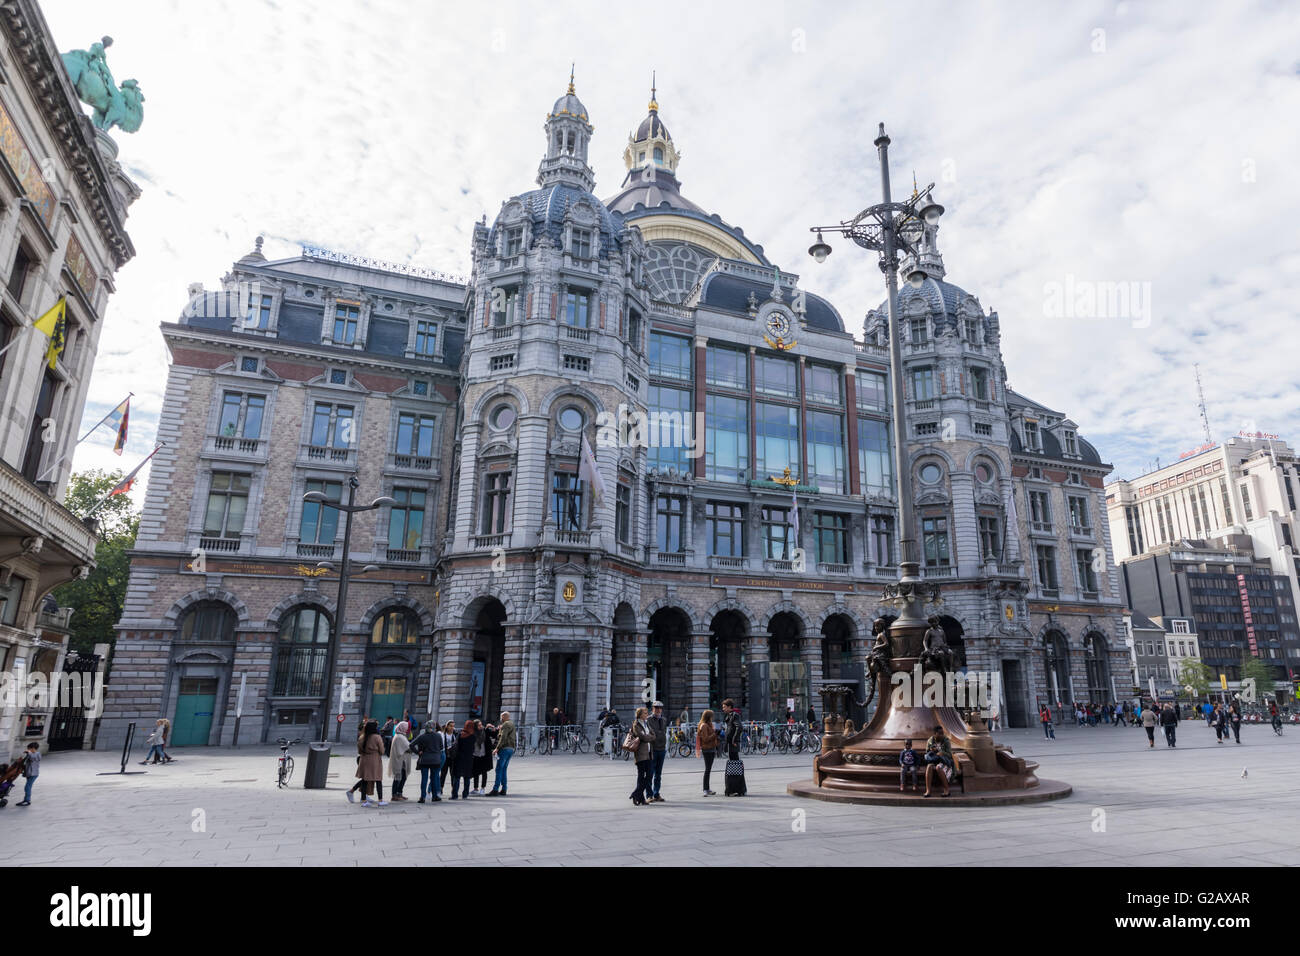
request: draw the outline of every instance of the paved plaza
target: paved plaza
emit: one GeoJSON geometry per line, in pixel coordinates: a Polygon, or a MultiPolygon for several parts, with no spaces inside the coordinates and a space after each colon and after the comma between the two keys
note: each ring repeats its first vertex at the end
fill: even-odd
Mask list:
{"type": "Polygon", "coordinates": [[[1073,797],[1038,805],[972,808],[925,804],[903,808],[834,805],[787,796],[785,786],[808,773],[808,755],[751,757],[746,762],[750,796],[740,799],[700,796],[701,761],[669,757],[664,770],[664,803],[636,810],[627,799],[635,777],[632,763],[569,755],[518,757],[510,766],[511,796],[418,805],[418,774],[407,790],[412,802],[369,810],[347,804],[342,791],[353,782],[354,758],[347,743],[337,746],[327,791],[301,788],[306,759],[299,746],[294,786],[281,792],[274,786],[276,748],[177,750],[178,762],[130,776],[96,776],[118,768],[118,756],[108,752],[53,753],[45,759],[32,807],[0,809],[0,862],[30,865],[108,866],[231,865],[316,866],[512,864],[561,865],[1039,865],[1172,866],[1282,865],[1300,862],[1300,728],[1278,739],[1267,726],[1243,726],[1241,744],[1215,745],[1213,733],[1198,721],[1181,723],[1178,749],[1149,748],[1140,728],[1064,728],[1049,742],[1037,730],[1000,732],[997,740],[1042,763],[1042,776],[1072,783],[1073,797]]]}

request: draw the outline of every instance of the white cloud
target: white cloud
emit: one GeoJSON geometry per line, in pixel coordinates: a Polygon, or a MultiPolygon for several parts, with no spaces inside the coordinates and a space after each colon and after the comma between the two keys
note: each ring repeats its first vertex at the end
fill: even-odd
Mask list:
{"type": "Polygon", "coordinates": [[[116,138],[144,190],[127,223],[139,254],[119,275],[91,390],[90,423],[132,389],[136,394],[131,452],[122,460],[87,442],[76,466],[132,462],[148,452],[165,381],[165,354],[156,325],[179,315],[188,282],[215,280],[265,232],[268,255],[293,254],[299,241],[465,273],[472,223],[533,183],[545,115],[577,60],[577,87],[596,127],[591,153],[602,197],[618,189],[627,132],[644,116],[650,69],[658,70],[661,113],[682,152],[683,193],[738,226],[811,289],[827,294],[859,335],[862,315],[884,297],[875,261],[845,245],[819,270],[805,255],[809,225],[848,217],[880,195],[873,140],[879,119],[889,125],[895,194],[934,179],[947,210],[941,237],[950,279],[999,311],[1012,387],[1071,415],[1122,477],[1201,442],[1191,365],[1200,361],[1216,437],[1234,433],[1247,418],[1284,436],[1299,407],[1291,295],[1300,267],[1293,231],[1300,203],[1292,177],[1300,87],[1294,42],[1300,18],[1283,4],[913,4],[908,7],[782,3],[661,6],[255,2],[163,5],[101,0],[61,0],[45,10],[61,49],[83,47],[105,31],[117,38],[108,59],[119,78],[137,77],[147,97],[143,130],[116,138]],[[1048,318],[1043,289],[1066,278],[1151,283],[1152,322],[1048,318]]]}

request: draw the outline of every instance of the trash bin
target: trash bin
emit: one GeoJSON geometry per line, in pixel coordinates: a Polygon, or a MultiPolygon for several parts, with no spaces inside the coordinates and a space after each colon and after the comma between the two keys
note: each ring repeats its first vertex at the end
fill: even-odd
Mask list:
{"type": "Polygon", "coordinates": [[[331,750],[329,743],[310,743],[308,749],[306,771],[304,777],[304,789],[325,789],[327,780],[331,750]]]}

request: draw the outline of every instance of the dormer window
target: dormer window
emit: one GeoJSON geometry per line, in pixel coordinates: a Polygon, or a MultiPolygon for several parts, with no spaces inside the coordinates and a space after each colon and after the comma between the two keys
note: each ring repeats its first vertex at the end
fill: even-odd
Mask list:
{"type": "Polygon", "coordinates": [[[356,343],[360,312],[359,306],[351,304],[340,303],[336,304],[332,343],[338,345],[352,346],[356,343]]]}
{"type": "Polygon", "coordinates": [[[1037,421],[1025,421],[1023,426],[1026,450],[1037,453],[1042,451],[1041,438],[1037,421]]]}
{"type": "Polygon", "coordinates": [[[437,329],[436,323],[425,321],[417,321],[415,337],[415,355],[425,357],[431,357],[435,354],[437,329]]]}
{"type": "Polygon", "coordinates": [[[1065,454],[1073,457],[1078,455],[1078,446],[1076,433],[1068,430],[1063,432],[1062,438],[1065,454]]]}
{"type": "Polygon", "coordinates": [[[965,338],[969,344],[979,344],[978,327],[977,319],[967,318],[964,322],[965,338]]]}
{"type": "Polygon", "coordinates": [[[523,243],[524,231],[522,226],[511,227],[506,230],[503,254],[506,256],[515,256],[520,254],[523,250],[523,243]]]}
{"type": "Polygon", "coordinates": [[[266,330],[270,328],[273,297],[269,295],[249,296],[248,306],[245,317],[245,327],[249,329],[266,330]]]}
{"type": "Polygon", "coordinates": [[[570,252],[573,257],[587,259],[592,257],[592,234],[590,230],[582,229],[573,229],[571,235],[570,252]]]}
{"type": "Polygon", "coordinates": [[[913,318],[910,322],[911,345],[915,346],[920,346],[928,343],[928,326],[926,318],[923,317],[919,318],[913,318]]]}

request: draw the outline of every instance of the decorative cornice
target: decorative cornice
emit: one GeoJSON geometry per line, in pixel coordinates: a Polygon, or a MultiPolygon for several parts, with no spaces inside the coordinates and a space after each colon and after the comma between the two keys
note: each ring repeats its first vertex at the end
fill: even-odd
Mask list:
{"type": "Polygon", "coordinates": [[[48,27],[34,0],[5,0],[0,6],[0,22],[26,81],[68,166],[73,172],[99,229],[113,257],[116,268],[120,268],[136,254],[115,203],[110,174],[96,144],[94,129],[72,88],[48,27]]]}

